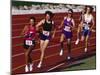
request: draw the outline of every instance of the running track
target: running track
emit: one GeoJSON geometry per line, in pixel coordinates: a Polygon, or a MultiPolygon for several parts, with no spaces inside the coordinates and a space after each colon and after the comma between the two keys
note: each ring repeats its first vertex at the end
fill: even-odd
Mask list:
{"type": "MultiPolygon", "coordinates": [[[[80,42],[78,45],[74,45],[76,38],[76,34],[77,26],[79,22],[78,19],[80,15],[80,13],[74,13],[73,17],[74,17],[76,25],[76,26],[75,30],[73,30],[72,47],[72,54],[73,58],[74,58],[72,62],[68,63],[66,59],[67,52],[66,47],[67,49],[66,45],[66,41],[64,44],[64,54],[63,56],[59,56],[60,49],[60,45],[59,42],[61,30],[57,29],[56,37],[50,41],[50,43],[48,47],[45,52],[45,56],[44,61],[42,66],[43,67],[39,69],[38,70],[37,65],[39,61],[40,56],[39,41],[38,36],[37,39],[37,43],[35,49],[34,51],[33,49],[32,56],[34,65],[33,68],[33,72],[31,73],[36,73],[52,71],[57,71],[54,69],[56,69],[65,65],[66,63],[66,67],[67,67],[72,64],[73,64],[78,61],[78,63],[80,59],[86,58],[92,55],[95,55],[96,51],[96,33],[94,32],[92,32],[92,34],[89,40],[89,52],[86,54],[85,55],[83,51],[84,49],[84,42],[80,42]]],[[[22,47],[23,41],[23,37],[20,37],[20,34],[24,26],[28,24],[28,21],[29,17],[34,16],[35,16],[37,22],[36,23],[45,17],[44,16],[43,14],[29,14],[27,15],[13,15],[12,18],[12,72],[13,74],[26,73],[24,72],[25,60],[23,46],[22,47]]],[[[67,14],[65,13],[55,13],[55,15],[53,19],[54,19],[56,27],[60,24],[63,19],[63,17],[67,14]]],[[[93,14],[95,18],[95,21],[96,19],[95,15],[96,17],[95,11],[93,14]]],[[[96,29],[96,26],[94,26],[94,29],[96,29]]]]}

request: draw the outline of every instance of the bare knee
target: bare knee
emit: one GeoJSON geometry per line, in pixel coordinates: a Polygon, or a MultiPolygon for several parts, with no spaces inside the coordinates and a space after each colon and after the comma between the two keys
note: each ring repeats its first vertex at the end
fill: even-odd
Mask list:
{"type": "Polygon", "coordinates": [[[84,36],[82,36],[81,39],[81,41],[84,41],[84,36]]]}
{"type": "Polygon", "coordinates": [[[68,39],[67,42],[68,45],[71,44],[71,39],[68,39]]]}
{"type": "Polygon", "coordinates": [[[60,40],[60,42],[63,42],[64,40],[64,34],[62,34],[60,40]]]}

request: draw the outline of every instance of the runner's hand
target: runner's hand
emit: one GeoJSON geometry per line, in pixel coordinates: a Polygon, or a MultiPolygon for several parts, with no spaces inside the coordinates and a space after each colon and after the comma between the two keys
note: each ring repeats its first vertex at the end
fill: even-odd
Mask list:
{"type": "Polygon", "coordinates": [[[60,27],[62,26],[58,26],[58,29],[62,28],[60,27]]]}
{"type": "Polygon", "coordinates": [[[53,34],[52,37],[52,39],[56,36],[53,34]]]}

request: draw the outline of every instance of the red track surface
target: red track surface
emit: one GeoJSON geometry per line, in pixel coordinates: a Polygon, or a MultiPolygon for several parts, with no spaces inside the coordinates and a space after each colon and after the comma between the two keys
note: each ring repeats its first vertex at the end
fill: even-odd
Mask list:
{"type": "MultiPolygon", "coordinates": [[[[13,74],[20,73],[25,73],[24,68],[25,64],[25,60],[23,47],[22,44],[24,39],[19,36],[23,28],[27,23],[28,25],[28,20],[30,16],[35,16],[37,22],[41,20],[44,16],[43,14],[32,14],[28,15],[22,15],[12,16],[12,72],[13,74]]],[[[64,54],[63,56],[59,56],[60,48],[59,42],[61,33],[61,32],[62,31],[57,29],[56,37],[50,41],[50,43],[48,47],[45,52],[45,56],[42,67],[41,69],[37,69],[37,65],[39,61],[40,55],[39,43],[36,44],[36,46],[35,50],[33,50],[32,54],[34,66],[33,73],[41,72],[56,71],[52,69],[55,69],[57,65],[57,68],[63,66],[64,62],[65,63],[64,59],[65,60],[68,53],[67,52],[66,43],[65,41],[64,47],[65,51],[64,49],[64,54]]],[[[72,46],[72,56],[73,56],[75,60],[76,59],[84,57],[82,56],[87,57],[91,55],[95,54],[96,46],[96,33],[94,32],[92,32],[92,34],[89,40],[89,49],[88,47],[89,52],[88,53],[84,55],[84,51],[83,53],[84,47],[84,42],[80,42],[79,45],[76,45],[74,44],[76,39],[76,29],[73,31],[72,46]]],[[[54,17],[55,24],[56,26],[60,25],[61,20],[63,20],[63,17],[67,14],[63,13],[56,13],[54,17]]],[[[76,25],[76,27],[77,29],[78,22],[79,24],[78,19],[80,15],[80,13],[74,13],[73,17],[74,17],[76,25]]],[[[68,65],[69,65],[69,63],[65,64],[68,65]]],[[[95,13],[93,13],[94,15],[95,17],[95,13]]],[[[74,63],[76,60],[73,61],[73,62],[74,63]]],[[[94,28],[95,30],[95,27],[94,28]]]]}

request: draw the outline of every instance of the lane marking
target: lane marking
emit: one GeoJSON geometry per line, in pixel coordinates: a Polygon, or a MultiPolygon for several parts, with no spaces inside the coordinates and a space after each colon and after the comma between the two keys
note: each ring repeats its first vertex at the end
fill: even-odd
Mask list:
{"type": "MultiPolygon", "coordinates": [[[[51,55],[49,55],[43,58],[46,59],[60,54],[59,53],[58,51],[57,53],[55,53],[51,55]]],[[[14,71],[20,68],[25,66],[27,64],[22,64],[24,65],[21,65],[11,70],[14,71]]],[[[85,47],[85,46],[81,47],[80,47],[72,49],[73,50],[77,50],[85,47]]],[[[40,60],[41,59],[37,59],[32,61],[33,63],[40,60]]],[[[93,44],[90,46],[88,47],[94,46],[95,48],[95,44],[93,44]]],[[[66,49],[65,54],[67,51],[66,49]]]]}
{"type": "MultiPolygon", "coordinates": [[[[17,45],[13,45],[13,47],[16,47],[18,45],[19,47],[18,43],[17,45]]],[[[94,36],[96,35],[92,36],[92,38],[97,38],[94,36]]],[[[60,40],[60,37],[56,37],[57,40],[59,38],[60,40]]],[[[73,35],[76,36],[76,34],[73,35]]],[[[54,41],[54,40],[55,39],[51,40],[54,41]]],[[[21,43],[19,44],[24,44],[22,43],[21,43]]],[[[17,35],[17,37],[18,37],[18,36],[17,35]]],[[[20,36],[19,35],[19,37],[20,37],[20,36]]],[[[15,38],[16,38],[16,37],[15,36],[15,38]]],[[[90,37],[90,39],[91,39],[91,38],[90,37]]]]}
{"type": "MultiPolygon", "coordinates": [[[[80,63],[82,63],[84,59],[79,59],[81,60],[77,60],[72,62],[67,65],[69,66],[66,66],[66,68],[71,66],[72,65],[80,63]]],[[[65,62],[60,64],[59,64],[47,70],[47,71],[51,71],[65,64],[65,62]]]]}
{"type": "MultiPolygon", "coordinates": [[[[57,68],[65,64],[65,62],[60,64],[59,64],[47,70],[48,71],[52,71],[52,70],[57,68]]],[[[81,60],[77,60],[79,61],[74,61],[69,64],[67,64],[69,65],[65,67],[67,67],[73,65],[74,64],[81,63],[83,61],[81,60]]]]}
{"type": "MultiPolygon", "coordinates": [[[[16,38],[20,38],[22,36],[14,36],[11,38],[15,39],[16,38]]],[[[62,31],[63,30],[58,30],[56,31],[57,33],[62,31]]]]}
{"type": "Polygon", "coordinates": [[[65,64],[66,63],[62,63],[60,64],[55,66],[47,70],[48,71],[50,71],[61,66],[65,64]]]}
{"type": "MultiPolygon", "coordinates": [[[[15,57],[20,55],[23,55],[24,53],[25,52],[17,54],[16,54],[11,57],[15,57]]],[[[57,45],[48,46],[47,48],[49,48],[59,46],[59,44],[55,44],[57,45]]],[[[40,48],[33,50],[32,49],[32,53],[34,51],[40,50],[40,48]]]]}
{"type": "MultiPolygon", "coordinates": [[[[23,53],[19,53],[12,56],[12,57],[16,57],[24,54],[24,51],[23,53]]],[[[53,45],[46,47],[49,48],[59,46],[61,44],[55,44],[57,45],[53,45]]],[[[33,52],[40,50],[40,48],[32,50],[32,52],[35,51],[33,52]]],[[[90,38],[92,39],[96,38],[94,37],[90,38]]],[[[75,41],[72,41],[72,43],[75,43],[75,41]]],[[[64,45],[67,44],[65,41],[64,45]]]]}
{"type": "MultiPolygon", "coordinates": [[[[19,38],[22,36],[13,36],[12,39],[19,38]]],[[[95,33],[97,31],[95,29],[91,29],[93,30],[91,31],[95,33]]],[[[62,30],[57,30],[56,33],[62,32],[62,30]]],[[[77,30],[76,28],[75,31],[77,30]]],[[[73,34],[76,35],[78,34],[73,34]]]]}

